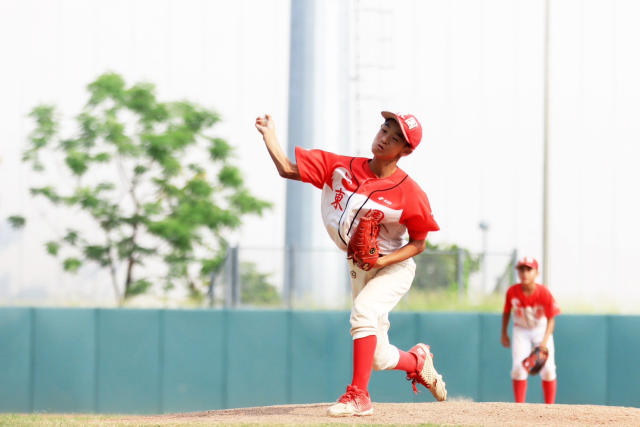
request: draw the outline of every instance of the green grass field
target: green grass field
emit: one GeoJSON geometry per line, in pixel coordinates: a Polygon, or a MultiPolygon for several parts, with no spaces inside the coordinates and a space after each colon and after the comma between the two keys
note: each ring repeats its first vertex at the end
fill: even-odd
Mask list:
{"type": "MultiPolygon", "coordinates": [[[[197,425],[206,425],[207,423],[202,421],[184,422],[175,423],[168,420],[161,420],[155,421],[150,419],[143,421],[136,420],[128,421],[122,419],[129,417],[124,415],[92,415],[70,414],[0,414],[0,426],[84,426],[89,425],[112,426],[143,426],[166,425],[178,426],[197,425]]],[[[358,426],[369,427],[385,427],[394,426],[389,424],[357,424],[358,426]]],[[[311,427],[320,427],[335,426],[335,423],[321,423],[317,424],[304,424],[311,427]]],[[[260,426],[291,426],[291,424],[261,423],[260,426]]],[[[419,424],[423,427],[442,427],[438,424],[419,424]]],[[[253,426],[254,424],[238,423],[233,426],[253,426]]],[[[394,424],[401,427],[404,424],[394,424]]]]}
{"type": "Polygon", "coordinates": [[[104,425],[127,425],[109,421],[110,418],[117,418],[113,416],[93,415],[84,415],[76,414],[72,415],[50,414],[12,414],[0,414],[0,425],[5,426],[9,425],[14,426],[75,426],[95,424],[104,425]]]}

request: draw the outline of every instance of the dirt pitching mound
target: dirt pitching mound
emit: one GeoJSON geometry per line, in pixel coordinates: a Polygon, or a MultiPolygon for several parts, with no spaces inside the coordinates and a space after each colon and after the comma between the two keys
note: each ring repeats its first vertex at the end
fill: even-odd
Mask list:
{"type": "Polygon", "coordinates": [[[634,408],[590,405],[563,405],[496,403],[481,403],[462,401],[452,401],[440,403],[374,403],[374,414],[365,417],[329,418],[325,414],[328,404],[289,405],[220,410],[213,411],[155,416],[139,416],[122,419],[121,421],[142,424],[228,424],[297,425],[322,424],[352,424],[397,425],[426,424],[468,426],[586,426],[612,425],[619,426],[640,426],[640,409],[634,408]]]}

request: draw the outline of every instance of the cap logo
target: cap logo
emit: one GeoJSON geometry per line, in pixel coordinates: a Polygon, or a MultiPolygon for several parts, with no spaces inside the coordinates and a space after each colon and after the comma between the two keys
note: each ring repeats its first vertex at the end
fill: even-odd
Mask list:
{"type": "Polygon", "coordinates": [[[405,122],[409,130],[416,128],[418,125],[417,120],[413,117],[409,117],[409,118],[405,120],[405,122]]]}

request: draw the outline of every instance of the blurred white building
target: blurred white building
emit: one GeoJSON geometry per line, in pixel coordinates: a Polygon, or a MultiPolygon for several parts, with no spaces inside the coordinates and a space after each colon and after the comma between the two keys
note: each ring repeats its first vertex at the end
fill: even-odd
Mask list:
{"type": "MultiPolygon", "coordinates": [[[[399,1],[351,0],[346,8],[337,1],[318,2],[315,87],[317,119],[323,122],[348,105],[345,123],[313,133],[313,146],[364,156],[380,122],[379,110],[409,111],[421,118],[425,136],[418,150],[399,164],[426,190],[442,230],[429,236],[436,243],[456,243],[480,252],[482,236],[477,223],[486,220],[491,226],[487,239],[490,253],[511,250],[541,258],[543,26],[544,2],[521,0],[399,1]],[[340,91],[342,75],[335,70],[348,72],[346,89],[340,91]],[[341,68],[344,52],[349,52],[347,69],[341,68]],[[349,136],[338,142],[343,128],[349,136]]],[[[237,159],[252,190],[274,202],[274,209],[261,218],[248,220],[234,238],[242,247],[283,248],[285,231],[285,183],[275,171],[252,122],[257,115],[268,111],[274,116],[282,143],[287,142],[291,2],[283,0],[195,1],[29,1],[7,0],[0,3],[0,50],[3,54],[0,70],[0,219],[22,211],[30,221],[25,231],[12,231],[4,221],[0,226],[0,302],[111,303],[112,293],[105,277],[88,267],[78,276],[63,275],[57,261],[47,256],[42,246],[55,219],[47,218],[46,206],[30,199],[26,190],[35,177],[19,160],[31,125],[25,115],[36,103],[56,103],[68,116],[77,113],[85,101],[85,85],[102,72],[113,69],[129,81],[148,80],[156,83],[161,99],[189,98],[221,112],[224,120],[218,132],[238,148],[237,159]]],[[[640,170],[634,163],[639,154],[640,54],[638,50],[640,3],[631,0],[551,1],[551,115],[550,126],[551,186],[550,287],[563,303],[618,303],[619,308],[636,308],[640,286],[632,268],[640,250],[640,201],[636,191],[640,170]]],[[[270,250],[269,257],[255,256],[270,266],[277,281],[282,279],[282,251],[270,250]]],[[[312,233],[325,233],[319,226],[312,233]]]]}

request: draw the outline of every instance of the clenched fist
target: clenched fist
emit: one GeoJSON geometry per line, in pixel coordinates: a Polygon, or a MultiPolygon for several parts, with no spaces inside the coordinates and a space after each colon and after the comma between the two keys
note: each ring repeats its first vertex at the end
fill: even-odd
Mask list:
{"type": "Polygon", "coordinates": [[[259,132],[264,136],[268,134],[275,134],[275,124],[273,120],[269,114],[265,114],[264,116],[260,116],[256,118],[255,125],[259,132]]]}

